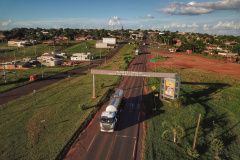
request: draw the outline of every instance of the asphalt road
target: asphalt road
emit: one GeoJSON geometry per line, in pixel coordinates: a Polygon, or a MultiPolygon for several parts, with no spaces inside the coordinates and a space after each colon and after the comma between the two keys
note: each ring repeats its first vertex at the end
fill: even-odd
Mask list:
{"type": "MultiPolygon", "coordinates": [[[[91,124],[80,137],[74,148],[70,150],[65,159],[69,159],[73,160],[77,159],[90,160],[90,159],[119,160],[127,159],[129,160],[134,159],[138,159],[135,157],[140,157],[137,152],[138,148],[140,123],[142,119],[141,116],[141,107],[143,88],[143,77],[124,77],[123,85],[119,88],[123,89],[125,101],[123,107],[120,117],[118,121],[116,130],[112,133],[100,132],[99,122],[98,118],[101,113],[98,113],[93,120],[91,124]],[[85,139],[91,139],[88,141],[85,139]]],[[[145,71],[146,66],[147,54],[145,54],[145,49],[148,46],[144,46],[144,48],[140,49],[140,53],[144,53],[136,56],[136,60],[131,70],[134,71],[145,71]]]]}
{"type": "MultiPolygon", "coordinates": [[[[73,70],[50,77],[34,82],[17,88],[0,93],[0,105],[1,105],[22,96],[33,92],[33,90],[37,90],[41,88],[49,85],[68,77],[68,75],[73,75],[81,73],[85,71],[93,68],[99,65],[100,64],[105,63],[105,58],[104,56],[101,60],[91,61],[91,64],[87,66],[73,70]]],[[[108,60],[112,58],[124,45],[125,44],[122,44],[120,45],[112,51],[106,56],[106,60],[108,60]]]]}

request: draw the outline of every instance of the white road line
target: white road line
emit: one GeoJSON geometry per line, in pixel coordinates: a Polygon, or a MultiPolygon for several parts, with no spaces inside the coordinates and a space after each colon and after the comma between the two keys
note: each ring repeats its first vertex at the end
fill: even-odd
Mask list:
{"type": "Polygon", "coordinates": [[[127,138],[132,138],[136,139],[136,137],[125,136],[117,135],[118,137],[127,138]]]}
{"type": "Polygon", "coordinates": [[[87,151],[87,153],[92,144],[97,134],[96,133],[93,139],[88,148],[87,151]]]}
{"type": "Polygon", "coordinates": [[[136,145],[136,139],[134,145],[133,153],[132,157],[134,158],[135,149],[136,145]]]}

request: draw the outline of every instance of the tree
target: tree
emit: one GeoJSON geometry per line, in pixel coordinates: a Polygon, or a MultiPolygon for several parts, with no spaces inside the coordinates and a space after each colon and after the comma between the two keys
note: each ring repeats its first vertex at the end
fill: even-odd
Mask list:
{"type": "Polygon", "coordinates": [[[194,44],[194,51],[197,53],[202,53],[205,49],[205,43],[204,45],[203,41],[199,40],[196,40],[194,44]]]}

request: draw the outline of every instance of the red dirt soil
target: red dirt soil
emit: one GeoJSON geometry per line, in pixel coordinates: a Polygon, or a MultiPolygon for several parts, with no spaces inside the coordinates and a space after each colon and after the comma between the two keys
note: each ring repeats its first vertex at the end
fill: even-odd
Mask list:
{"type": "Polygon", "coordinates": [[[219,62],[219,60],[204,58],[195,56],[187,55],[183,53],[177,52],[179,53],[173,53],[155,52],[151,52],[151,54],[148,58],[147,70],[152,69],[155,67],[164,66],[180,66],[188,68],[195,68],[207,70],[221,74],[227,75],[240,79],[240,64],[222,61],[219,62]],[[160,62],[150,63],[152,56],[157,55],[157,54],[163,57],[169,57],[167,61],[163,62],[160,62]]]}

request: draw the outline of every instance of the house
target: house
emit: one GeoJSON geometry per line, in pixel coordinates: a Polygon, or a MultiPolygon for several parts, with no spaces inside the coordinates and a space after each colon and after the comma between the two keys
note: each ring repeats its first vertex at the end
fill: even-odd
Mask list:
{"type": "Polygon", "coordinates": [[[175,45],[175,46],[180,47],[182,43],[183,42],[177,42],[175,45]]]}
{"type": "Polygon", "coordinates": [[[110,44],[115,45],[117,43],[117,39],[115,38],[103,38],[103,40],[102,41],[98,41],[96,44],[96,48],[113,48],[115,47],[110,45],[110,44]]]}
{"type": "Polygon", "coordinates": [[[78,37],[74,40],[79,41],[87,40],[87,38],[85,37],[78,37]]]}
{"type": "Polygon", "coordinates": [[[218,55],[222,56],[231,57],[238,56],[238,53],[229,53],[223,52],[219,52],[218,55]]]}
{"type": "Polygon", "coordinates": [[[41,56],[36,58],[39,59],[37,60],[43,64],[43,65],[48,66],[52,66],[61,65],[62,61],[62,59],[58,58],[57,57],[55,52],[51,52],[53,53],[45,53],[41,56]]]}
{"type": "Polygon", "coordinates": [[[24,45],[22,44],[23,43],[16,39],[10,39],[10,41],[8,41],[8,46],[13,46],[20,47],[24,47],[24,45]]]}
{"type": "Polygon", "coordinates": [[[88,62],[89,59],[93,59],[93,55],[90,53],[74,53],[73,55],[72,53],[71,60],[74,61],[86,61],[87,60],[88,62]]]}
{"type": "Polygon", "coordinates": [[[177,48],[176,48],[172,47],[174,48],[169,48],[169,51],[172,52],[176,52],[177,50],[177,48]]]}
{"type": "Polygon", "coordinates": [[[70,57],[70,55],[68,55],[65,53],[55,53],[55,54],[57,58],[61,58],[66,59],[70,57]]]}
{"type": "Polygon", "coordinates": [[[16,64],[16,68],[22,69],[25,68],[31,68],[32,66],[30,62],[28,60],[27,62],[21,61],[22,62],[17,62],[16,64]]]}
{"type": "Polygon", "coordinates": [[[207,47],[205,47],[209,50],[217,50],[218,48],[218,46],[216,45],[207,44],[207,47]]]}

